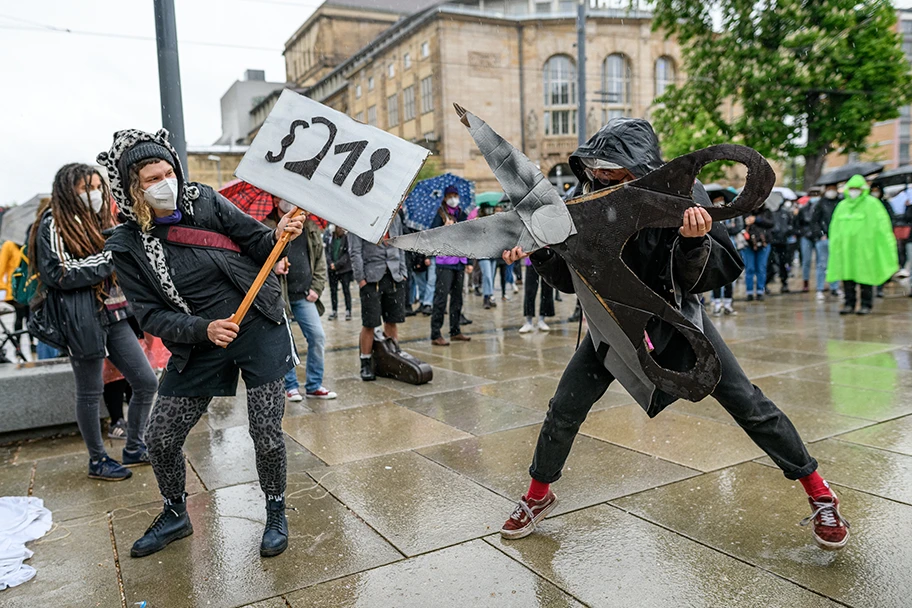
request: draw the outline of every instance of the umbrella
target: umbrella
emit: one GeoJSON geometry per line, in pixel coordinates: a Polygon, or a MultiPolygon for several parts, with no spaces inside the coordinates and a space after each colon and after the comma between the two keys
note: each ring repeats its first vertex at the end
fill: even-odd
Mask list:
{"type": "Polygon", "coordinates": [[[0,243],[9,240],[21,245],[25,243],[26,232],[29,226],[35,221],[38,208],[41,200],[50,197],[50,194],[38,194],[31,199],[17,206],[10,208],[0,216],[0,243]]]}
{"type": "Polygon", "coordinates": [[[895,185],[907,185],[912,183],[912,165],[906,165],[881,173],[875,180],[875,184],[880,185],[882,188],[895,185]]]}
{"type": "Polygon", "coordinates": [[[405,211],[406,225],[415,230],[425,230],[430,228],[436,213],[443,201],[445,189],[450,186],[456,186],[460,199],[460,207],[464,212],[473,205],[475,197],[474,188],[474,183],[450,173],[419,181],[405,200],[403,207],[405,211]]]}
{"type": "Polygon", "coordinates": [[[218,192],[224,196],[232,202],[240,209],[249,215],[260,221],[264,219],[277,207],[279,198],[259,188],[240,179],[236,179],[223,186],[218,192]]]}
{"type": "Polygon", "coordinates": [[[493,207],[499,205],[502,201],[504,197],[504,192],[484,192],[476,195],[476,204],[479,206],[489,206],[493,207]]]}
{"type": "Polygon", "coordinates": [[[726,204],[730,203],[737,196],[737,192],[734,188],[723,186],[719,184],[710,184],[703,186],[711,199],[721,194],[724,198],[726,204]]]}
{"type": "Polygon", "coordinates": [[[839,168],[826,173],[819,178],[816,183],[819,185],[827,185],[836,184],[848,181],[851,177],[857,174],[864,176],[868,176],[883,171],[884,165],[876,162],[857,162],[847,164],[839,168]]]}
{"type": "Polygon", "coordinates": [[[798,199],[797,195],[792,189],[785,187],[774,187],[771,192],[776,192],[782,195],[783,199],[793,201],[798,199]]]}

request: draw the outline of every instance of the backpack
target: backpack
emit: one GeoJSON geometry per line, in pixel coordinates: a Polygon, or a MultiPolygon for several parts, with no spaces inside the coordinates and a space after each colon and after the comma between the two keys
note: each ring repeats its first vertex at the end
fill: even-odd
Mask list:
{"type": "Polygon", "coordinates": [[[39,282],[39,273],[31,274],[29,268],[29,262],[27,254],[27,244],[21,248],[21,259],[19,264],[11,274],[11,290],[13,299],[18,303],[27,306],[37,293],[39,282]]]}

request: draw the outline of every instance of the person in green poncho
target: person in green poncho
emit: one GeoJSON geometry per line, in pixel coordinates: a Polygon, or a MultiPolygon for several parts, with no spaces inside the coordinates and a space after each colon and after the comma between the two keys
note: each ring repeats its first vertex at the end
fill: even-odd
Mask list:
{"type": "Polygon", "coordinates": [[[873,306],[873,286],[882,285],[899,269],[896,243],[890,218],[881,202],[872,196],[866,181],[862,175],[855,175],[846,184],[844,191],[845,198],[836,206],[829,228],[830,255],[826,275],[827,282],[844,281],[845,305],[839,314],[851,314],[855,312],[857,299],[856,288],[861,287],[861,306],[856,313],[862,315],[870,314],[873,306]]]}

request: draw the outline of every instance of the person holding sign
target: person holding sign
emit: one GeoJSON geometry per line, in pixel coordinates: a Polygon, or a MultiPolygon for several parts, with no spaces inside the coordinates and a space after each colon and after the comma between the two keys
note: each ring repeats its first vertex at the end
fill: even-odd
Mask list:
{"type": "Polygon", "coordinates": [[[146,433],[149,456],[165,506],[131,550],[131,557],[144,557],[193,532],[186,505],[184,456],[181,449],[187,435],[205,411],[213,396],[234,396],[240,371],[247,388],[250,433],[255,446],[257,471],[266,502],[266,525],[259,552],[266,557],[281,554],[288,545],[288,528],[285,516],[286,454],[281,423],[285,405],[283,377],[297,362],[278,280],[271,272],[242,322],[234,323],[234,315],[277,243],[302,234],[302,220],[285,214],[274,231],[242,212],[207,185],[187,182],[177,155],[164,129],[153,134],[131,129],[115,133],[111,149],[98,155],[98,162],[107,169],[113,195],[126,219],[107,240],[105,250],[111,253],[117,276],[143,331],[161,338],[172,354],[162,379],[146,433]]]}

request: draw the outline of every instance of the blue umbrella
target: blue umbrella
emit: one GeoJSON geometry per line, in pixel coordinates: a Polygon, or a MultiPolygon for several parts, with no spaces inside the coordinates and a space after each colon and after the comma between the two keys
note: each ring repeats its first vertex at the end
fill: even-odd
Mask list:
{"type": "Polygon", "coordinates": [[[445,174],[424,180],[417,183],[412,191],[407,197],[403,205],[405,211],[406,225],[415,230],[425,230],[430,228],[437,210],[443,202],[445,188],[455,186],[459,194],[460,200],[460,208],[466,212],[473,206],[475,198],[475,187],[473,182],[449,173],[445,174]]]}

